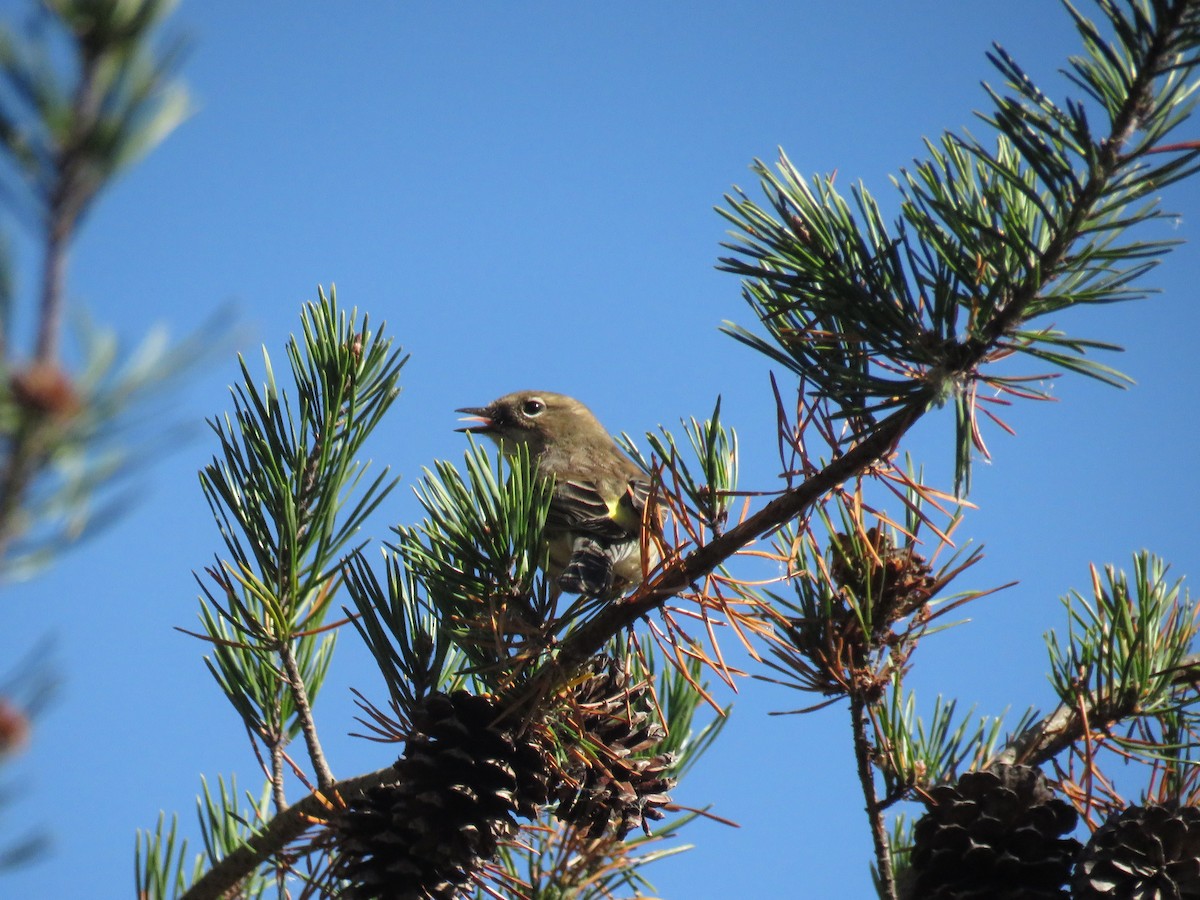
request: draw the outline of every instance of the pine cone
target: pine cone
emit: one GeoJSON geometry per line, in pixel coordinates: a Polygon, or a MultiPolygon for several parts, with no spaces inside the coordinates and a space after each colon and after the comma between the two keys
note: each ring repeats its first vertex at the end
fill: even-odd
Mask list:
{"type": "Polygon", "coordinates": [[[873,605],[872,619],[879,633],[913,612],[931,598],[936,581],[929,565],[911,546],[897,547],[891,537],[879,528],[873,527],[866,531],[866,539],[873,553],[866,551],[859,557],[854,541],[846,534],[837,534],[832,542],[831,576],[837,585],[852,592],[860,602],[870,599],[873,605]]]}
{"type": "Polygon", "coordinates": [[[1076,900],[1116,900],[1192,900],[1200,897],[1200,810],[1194,807],[1134,806],[1115,813],[1092,836],[1080,855],[1071,881],[1076,900]]]}
{"type": "Polygon", "coordinates": [[[675,758],[670,754],[645,755],[647,751],[661,743],[666,732],[652,716],[651,687],[649,680],[630,685],[631,672],[615,659],[604,655],[592,661],[591,672],[574,690],[572,700],[579,737],[584,744],[565,769],[554,795],[558,801],[555,816],[562,821],[588,828],[588,836],[595,839],[610,830],[621,839],[637,826],[649,831],[648,820],[660,820],[674,781],[668,774],[675,758]]]}
{"type": "Polygon", "coordinates": [[[12,373],[9,382],[10,394],[17,405],[26,412],[61,420],[70,419],[83,409],[83,402],[70,376],[55,364],[35,362],[12,373]]]}
{"type": "Polygon", "coordinates": [[[448,900],[458,895],[477,870],[497,852],[500,841],[517,834],[516,817],[534,818],[548,798],[547,784],[549,755],[536,729],[519,738],[510,730],[494,725],[499,706],[494,698],[460,691],[449,695],[435,692],[413,714],[413,734],[395,765],[397,782],[375,788],[354,801],[334,824],[338,859],[334,874],[352,884],[342,896],[356,900],[448,900]]]}
{"type": "Polygon", "coordinates": [[[1078,817],[1072,806],[1054,796],[1039,769],[1023,766],[994,765],[990,770],[963,774],[956,785],[940,785],[929,791],[932,801],[914,829],[914,845],[912,853],[913,881],[909,898],[925,900],[1045,900],[1069,897],[1064,887],[1070,875],[1071,863],[1080,846],[1077,840],[1061,837],[1074,828],[1078,817]]]}

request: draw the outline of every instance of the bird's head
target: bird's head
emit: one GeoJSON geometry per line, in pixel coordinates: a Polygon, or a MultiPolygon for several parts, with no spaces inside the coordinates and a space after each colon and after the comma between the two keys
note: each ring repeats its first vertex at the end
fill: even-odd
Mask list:
{"type": "Polygon", "coordinates": [[[575,438],[597,434],[608,436],[592,413],[580,402],[562,394],[543,391],[527,390],[504,395],[484,407],[462,408],[455,411],[467,414],[463,421],[473,423],[457,430],[463,432],[486,435],[498,444],[506,455],[514,455],[518,446],[525,445],[533,458],[541,457],[549,447],[567,437],[575,438]]]}

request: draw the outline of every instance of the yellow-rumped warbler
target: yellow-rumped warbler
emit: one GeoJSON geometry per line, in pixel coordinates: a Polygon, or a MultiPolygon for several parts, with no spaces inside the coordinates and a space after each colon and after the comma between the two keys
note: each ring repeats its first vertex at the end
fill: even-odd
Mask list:
{"type": "MultiPolygon", "coordinates": [[[[527,390],[508,394],[481,408],[461,408],[476,424],[458,430],[489,436],[507,456],[515,453],[517,447],[524,444],[542,476],[553,478],[553,492],[545,529],[549,560],[547,575],[565,592],[597,597],[613,596],[638,584],[642,580],[641,531],[650,485],[648,477],[623,453],[588,408],[573,398],[557,393],[527,390]]],[[[653,566],[659,558],[652,540],[646,543],[653,566]]]]}

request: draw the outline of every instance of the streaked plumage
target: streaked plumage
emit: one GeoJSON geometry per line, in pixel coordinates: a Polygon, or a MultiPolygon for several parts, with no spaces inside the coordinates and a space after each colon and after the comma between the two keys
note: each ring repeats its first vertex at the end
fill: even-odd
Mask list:
{"type": "Polygon", "coordinates": [[[488,435],[509,455],[521,444],[527,447],[541,474],[554,478],[554,489],[545,532],[549,550],[550,576],[565,592],[606,597],[632,588],[641,581],[640,533],[650,485],[644,473],[624,454],[588,408],[566,395],[543,391],[521,391],[503,396],[485,407],[459,409],[478,423],[459,430],[488,435]]]}

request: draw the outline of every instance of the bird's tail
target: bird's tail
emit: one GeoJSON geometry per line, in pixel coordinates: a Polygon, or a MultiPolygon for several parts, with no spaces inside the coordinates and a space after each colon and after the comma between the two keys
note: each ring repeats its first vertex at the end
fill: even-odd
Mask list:
{"type": "Polygon", "coordinates": [[[575,542],[570,560],[558,580],[559,587],[565,592],[593,597],[602,597],[609,593],[613,585],[613,560],[605,547],[595,539],[581,538],[575,542]]]}

